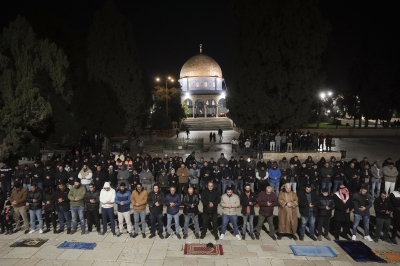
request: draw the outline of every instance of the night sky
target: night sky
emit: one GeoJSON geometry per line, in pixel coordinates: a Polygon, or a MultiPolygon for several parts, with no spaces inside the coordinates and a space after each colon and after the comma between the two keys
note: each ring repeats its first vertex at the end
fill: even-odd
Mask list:
{"type": "MultiPolygon", "coordinates": [[[[150,77],[162,75],[171,75],[178,79],[181,67],[190,57],[199,53],[199,44],[203,43],[203,53],[212,57],[220,64],[225,78],[229,69],[228,56],[230,37],[235,19],[229,8],[229,1],[225,0],[157,0],[116,0],[117,9],[132,23],[135,38],[141,58],[142,65],[150,77]]],[[[323,67],[327,74],[326,88],[336,91],[342,91],[346,89],[348,76],[347,72],[352,62],[357,55],[368,56],[372,54],[378,58],[383,65],[391,67],[399,63],[399,47],[398,34],[400,30],[397,16],[398,6],[397,1],[381,1],[373,3],[366,1],[344,1],[322,0],[320,4],[321,15],[323,19],[329,19],[331,26],[331,32],[328,45],[323,62],[323,67]]],[[[0,24],[1,28],[6,26],[20,14],[37,10],[47,11],[77,31],[85,30],[89,28],[95,12],[103,6],[104,0],[66,1],[54,1],[15,0],[7,2],[7,8],[1,8],[0,15],[0,24]]]]}

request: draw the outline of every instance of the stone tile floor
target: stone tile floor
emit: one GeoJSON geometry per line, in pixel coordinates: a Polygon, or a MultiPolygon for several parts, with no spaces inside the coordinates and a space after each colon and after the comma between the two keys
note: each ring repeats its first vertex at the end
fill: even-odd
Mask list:
{"type": "MultiPolygon", "coordinates": [[[[133,240],[126,233],[118,238],[113,236],[109,233],[103,236],[92,233],[82,236],[79,231],[73,235],[48,233],[41,235],[37,232],[31,235],[26,235],[21,232],[11,235],[0,235],[0,266],[17,265],[71,265],[76,266],[85,265],[149,265],[153,266],[162,265],[238,265],[242,266],[249,265],[332,265],[336,266],[357,265],[382,265],[380,264],[354,262],[342,249],[332,241],[313,241],[306,236],[304,241],[296,241],[285,238],[275,241],[270,238],[266,233],[262,233],[260,240],[247,240],[238,241],[232,234],[227,233],[224,240],[215,241],[209,233],[204,240],[196,240],[192,232],[186,240],[180,240],[174,235],[167,239],[161,239],[157,237],[150,239],[139,236],[133,240]],[[334,258],[294,256],[288,245],[292,244],[303,245],[329,245],[338,256],[334,258]],[[209,242],[223,244],[224,255],[216,256],[196,256],[183,254],[183,243],[207,243],[209,242]],[[8,246],[18,239],[28,237],[49,239],[45,244],[37,248],[12,248],[8,246]],[[72,250],[58,249],[57,246],[65,241],[97,242],[97,247],[93,250],[72,250]]],[[[381,242],[377,243],[364,242],[373,249],[386,250],[395,250],[400,251],[400,246],[381,242]]],[[[357,239],[362,239],[360,234],[357,239]]]]}

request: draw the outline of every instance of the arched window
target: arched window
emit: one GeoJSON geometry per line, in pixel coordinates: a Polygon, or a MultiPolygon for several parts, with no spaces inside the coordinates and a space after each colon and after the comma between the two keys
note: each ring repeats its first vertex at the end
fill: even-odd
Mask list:
{"type": "Polygon", "coordinates": [[[204,83],[204,87],[208,87],[208,82],[206,80],[204,83]]]}
{"type": "Polygon", "coordinates": [[[198,82],[196,82],[196,87],[199,87],[200,85],[200,83],[198,82]]]}
{"type": "Polygon", "coordinates": [[[193,103],[191,99],[188,99],[184,100],[184,102],[187,106],[191,108],[193,104],[193,103]]]}

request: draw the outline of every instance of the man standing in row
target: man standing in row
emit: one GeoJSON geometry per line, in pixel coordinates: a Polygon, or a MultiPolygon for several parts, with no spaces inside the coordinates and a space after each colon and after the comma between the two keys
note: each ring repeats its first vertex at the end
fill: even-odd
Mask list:
{"type": "Polygon", "coordinates": [[[309,236],[312,240],[316,241],[317,240],[314,234],[315,232],[315,221],[317,216],[318,206],[318,197],[316,192],[312,189],[310,184],[307,184],[303,190],[299,191],[298,195],[299,205],[299,209],[301,217],[301,223],[299,239],[302,241],[304,241],[305,229],[308,222],[309,228],[309,236]]]}
{"type": "Polygon", "coordinates": [[[74,181],[74,185],[70,190],[68,196],[69,200],[70,200],[72,219],[72,229],[71,234],[75,233],[77,229],[77,220],[79,217],[81,229],[81,234],[84,235],[85,233],[85,229],[84,206],[84,199],[86,192],[86,191],[85,187],[81,185],[81,181],[78,177],[74,181]]]}
{"type": "Polygon", "coordinates": [[[185,240],[188,236],[188,229],[190,220],[191,218],[193,222],[195,227],[195,238],[198,239],[199,237],[199,224],[198,217],[199,209],[198,211],[199,198],[192,187],[188,187],[188,193],[184,196],[183,201],[184,209],[183,211],[185,219],[184,226],[183,237],[185,240]]]}
{"type": "Polygon", "coordinates": [[[145,222],[146,214],[146,208],[148,197],[148,191],[144,189],[141,183],[137,183],[136,185],[136,189],[132,192],[131,199],[132,204],[133,208],[135,228],[135,231],[133,235],[133,238],[137,237],[139,232],[139,224],[143,225],[142,226],[142,237],[145,238],[146,236],[145,232],[146,230],[146,220],[145,222]],[[139,221],[140,218],[140,223],[139,221]]]}
{"type": "MultiPolygon", "coordinates": [[[[11,191],[11,195],[9,199],[14,209],[14,214],[16,226],[16,228],[15,232],[21,230],[20,223],[20,216],[22,216],[24,225],[23,226],[24,230],[25,228],[25,233],[29,233],[28,218],[26,210],[26,202],[27,198],[28,190],[22,186],[20,182],[16,181],[15,183],[14,181],[14,187],[11,191]]],[[[6,195],[6,191],[3,190],[3,191],[6,195]]]]}
{"type": "Polygon", "coordinates": [[[279,195],[278,199],[279,209],[278,216],[279,224],[278,229],[279,231],[278,240],[281,240],[283,234],[289,234],[293,240],[297,240],[296,233],[298,225],[297,213],[298,199],[297,194],[291,191],[291,187],[290,183],[285,183],[284,187],[279,195]]]}
{"type": "Polygon", "coordinates": [[[181,203],[180,195],[176,194],[176,190],[175,186],[170,188],[170,193],[166,195],[165,200],[165,204],[167,207],[167,233],[165,237],[166,238],[168,238],[171,234],[171,223],[174,219],[176,235],[178,239],[181,239],[179,221],[179,206],[181,206],[182,202],[181,203]]]}
{"type": "Polygon", "coordinates": [[[240,201],[239,197],[235,194],[233,194],[233,191],[231,187],[227,187],[229,188],[226,188],[226,193],[221,197],[222,217],[222,221],[221,234],[219,239],[223,241],[225,234],[227,225],[231,222],[234,232],[234,234],[238,240],[241,240],[238,229],[237,220],[236,208],[240,206],[240,201]]]}
{"type": "Polygon", "coordinates": [[[163,193],[164,192],[159,191],[159,187],[156,183],[153,187],[153,191],[150,192],[148,196],[148,202],[150,214],[149,213],[151,225],[151,233],[149,237],[149,238],[153,238],[155,237],[156,227],[156,222],[158,226],[158,234],[160,238],[160,239],[164,239],[163,232],[163,206],[165,202],[165,197],[163,193]]]}
{"type": "Polygon", "coordinates": [[[274,192],[272,191],[272,187],[268,186],[265,191],[259,193],[257,200],[257,202],[260,208],[259,210],[258,223],[256,227],[255,228],[255,232],[254,232],[257,240],[259,239],[261,231],[265,221],[266,219],[269,226],[269,236],[274,240],[276,240],[275,233],[275,228],[273,222],[273,212],[275,207],[278,206],[278,198],[274,192]]]}
{"type": "Polygon", "coordinates": [[[123,234],[123,227],[124,219],[127,225],[127,231],[130,237],[133,237],[132,230],[132,226],[130,216],[130,214],[131,192],[127,189],[126,188],[126,184],[122,181],[119,186],[119,189],[116,193],[115,202],[117,205],[118,215],[119,229],[119,233],[117,234],[117,238],[123,234]]]}
{"type": "Polygon", "coordinates": [[[217,190],[214,190],[214,186],[212,182],[207,183],[207,189],[203,190],[202,194],[201,199],[203,206],[203,221],[201,239],[205,237],[207,230],[208,225],[210,221],[211,220],[213,228],[213,234],[215,238],[215,240],[219,240],[218,233],[218,223],[217,225],[218,212],[217,214],[218,205],[221,201],[220,194],[217,190]]]}

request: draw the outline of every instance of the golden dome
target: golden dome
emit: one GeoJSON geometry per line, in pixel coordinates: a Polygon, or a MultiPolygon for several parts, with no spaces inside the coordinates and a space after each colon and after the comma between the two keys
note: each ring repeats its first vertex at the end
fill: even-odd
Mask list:
{"type": "Polygon", "coordinates": [[[222,72],[220,67],[215,60],[208,56],[203,54],[199,54],[190,58],[183,66],[180,73],[180,78],[195,77],[215,77],[222,78],[222,72]]]}

